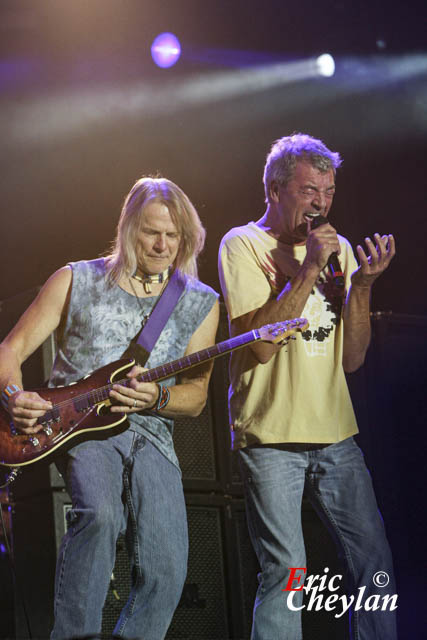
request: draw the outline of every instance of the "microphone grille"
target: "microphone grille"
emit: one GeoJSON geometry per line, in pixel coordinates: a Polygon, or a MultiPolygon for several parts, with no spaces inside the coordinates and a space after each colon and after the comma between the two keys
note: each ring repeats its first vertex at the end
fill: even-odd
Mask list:
{"type": "Polygon", "coordinates": [[[315,229],[322,225],[327,223],[328,222],[327,218],[321,215],[317,215],[319,216],[314,217],[311,224],[311,229],[315,229]]]}

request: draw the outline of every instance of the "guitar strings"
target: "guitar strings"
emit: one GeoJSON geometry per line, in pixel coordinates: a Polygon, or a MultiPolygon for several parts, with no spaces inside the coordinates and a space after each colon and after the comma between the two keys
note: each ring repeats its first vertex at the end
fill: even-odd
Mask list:
{"type": "MultiPolygon", "coordinates": [[[[129,386],[130,380],[128,379],[123,379],[92,390],[60,402],[56,404],[50,409],[48,413],[57,408],[62,408],[97,392],[103,392],[111,390],[114,384],[120,384],[124,386],[129,386]]],[[[165,367],[165,366],[172,367],[178,363],[197,354],[189,354],[189,355],[171,362],[166,365],[161,365],[150,370],[144,372],[139,378],[140,381],[144,381],[153,382],[167,379],[173,375],[174,371],[163,373],[163,375],[156,375],[153,379],[152,375],[165,367]],[[148,378],[148,380],[143,380],[144,376],[148,378]]],[[[200,363],[200,364],[211,358],[209,351],[212,347],[205,350],[207,357],[202,360],[199,359],[196,363],[190,361],[190,362],[187,366],[180,368],[180,372],[186,370],[200,363]]],[[[220,352],[212,357],[217,357],[227,352],[220,352]]],[[[104,402],[107,398],[94,403],[95,405],[104,402]]]]}

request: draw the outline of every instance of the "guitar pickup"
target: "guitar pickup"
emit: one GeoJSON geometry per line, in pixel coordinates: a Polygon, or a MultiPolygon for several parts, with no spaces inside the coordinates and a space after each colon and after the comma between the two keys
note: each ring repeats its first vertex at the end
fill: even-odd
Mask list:
{"type": "Polygon", "coordinates": [[[38,424],[46,425],[50,425],[48,424],[54,422],[59,422],[61,418],[60,417],[60,412],[58,407],[57,406],[52,408],[52,409],[48,411],[40,418],[37,421],[38,424]]]}
{"type": "Polygon", "coordinates": [[[83,412],[87,411],[92,408],[92,406],[88,398],[83,396],[77,399],[73,399],[73,403],[74,409],[78,412],[83,412]]]}

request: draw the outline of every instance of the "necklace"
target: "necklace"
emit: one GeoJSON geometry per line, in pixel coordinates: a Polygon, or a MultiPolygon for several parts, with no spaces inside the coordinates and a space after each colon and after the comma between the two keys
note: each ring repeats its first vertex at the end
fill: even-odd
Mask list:
{"type": "MultiPolygon", "coordinates": [[[[142,315],[142,327],[144,327],[154,309],[164,290],[168,281],[168,277],[164,279],[162,288],[158,295],[157,299],[153,305],[152,309],[148,313],[144,313],[144,309],[142,305],[139,297],[132,282],[132,280],[129,276],[129,283],[133,293],[136,299],[142,315]]],[[[136,279],[142,281],[141,277],[131,276],[136,279]]],[[[161,274],[157,274],[163,276],[165,272],[161,274]]],[[[166,272],[168,276],[168,270],[166,272]]],[[[150,290],[151,293],[151,287],[150,290]]]]}
{"type": "Polygon", "coordinates": [[[162,283],[168,279],[169,275],[170,267],[169,267],[161,273],[152,275],[146,275],[146,274],[142,277],[134,273],[131,277],[137,280],[143,284],[145,292],[148,294],[152,292],[151,284],[157,284],[162,283]]]}

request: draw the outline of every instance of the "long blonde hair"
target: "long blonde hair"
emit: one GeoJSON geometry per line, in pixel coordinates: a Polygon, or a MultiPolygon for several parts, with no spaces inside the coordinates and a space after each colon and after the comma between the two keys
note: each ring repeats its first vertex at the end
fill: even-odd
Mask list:
{"type": "Polygon", "coordinates": [[[185,193],[173,182],[165,178],[141,177],[134,185],[125,199],[117,227],[116,237],[113,243],[112,252],[106,256],[108,273],[108,280],[112,283],[118,282],[122,276],[133,274],[137,268],[136,244],[145,209],[151,203],[158,202],[167,206],[172,220],[181,236],[180,245],[174,267],[178,268],[183,272],[194,277],[198,278],[197,263],[197,258],[204,246],[206,233],[195,208],[185,193]]]}

